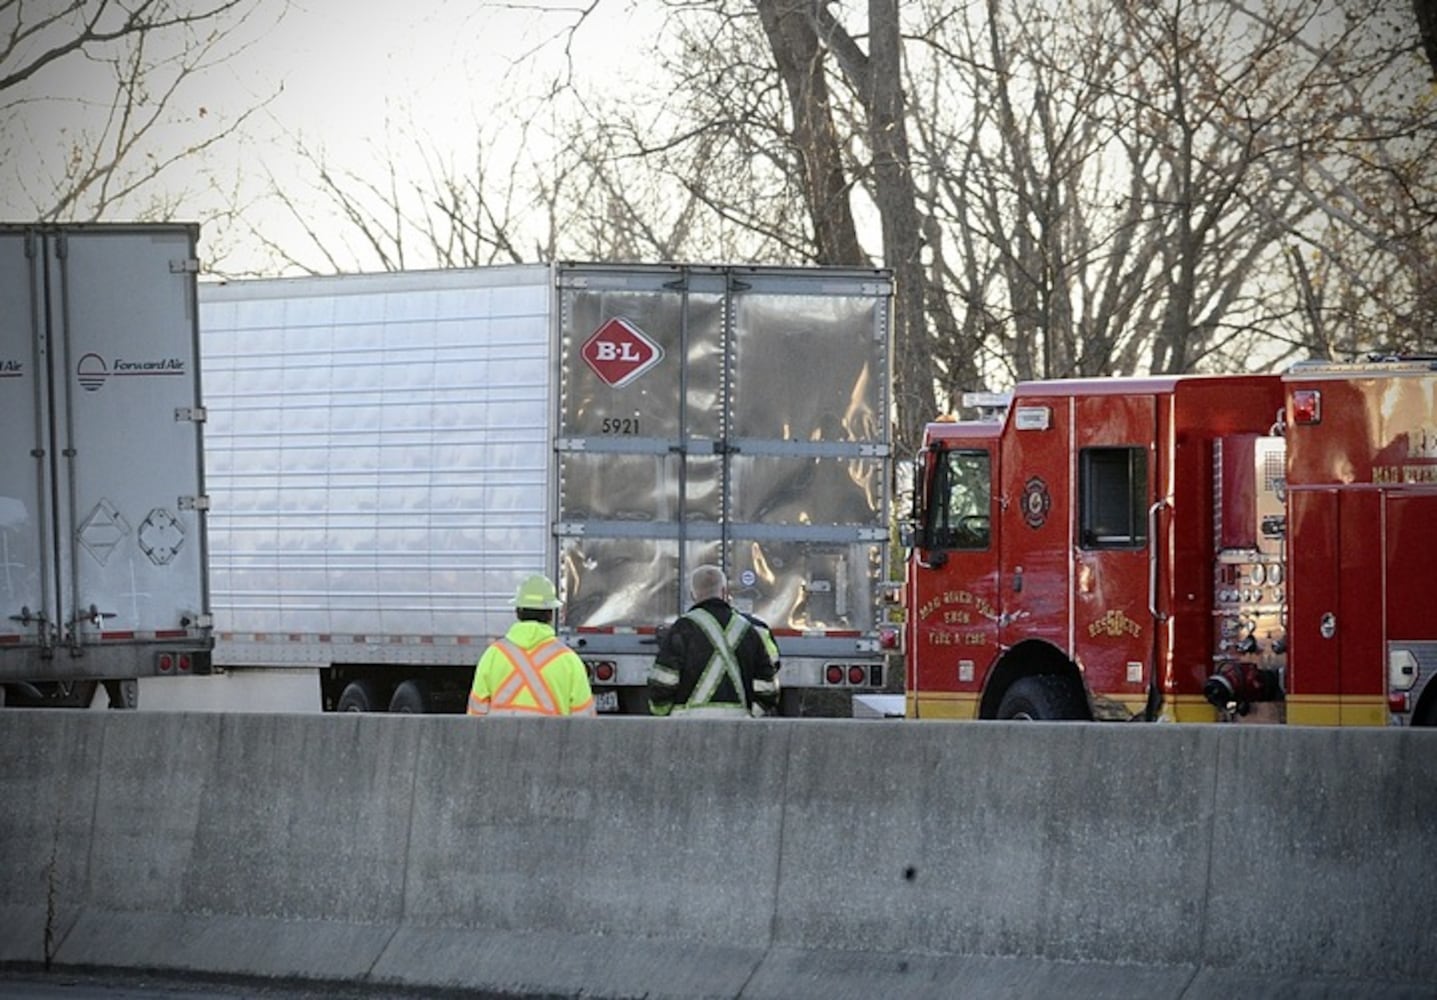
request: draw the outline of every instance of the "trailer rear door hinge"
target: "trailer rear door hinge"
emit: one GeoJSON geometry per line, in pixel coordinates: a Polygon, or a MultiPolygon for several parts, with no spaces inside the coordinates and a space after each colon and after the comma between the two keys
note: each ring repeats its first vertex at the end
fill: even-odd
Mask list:
{"type": "Polygon", "coordinates": [[[206,495],[199,496],[182,496],[177,499],[177,505],[180,510],[195,510],[206,511],[210,509],[211,505],[210,498],[206,495]]]}
{"type": "Polygon", "coordinates": [[[200,261],[196,258],[184,258],[169,261],[169,272],[175,274],[198,273],[200,269],[200,261]]]}
{"type": "Polygon", "coordinates": [[[193,407],[177,407],[174,412],[174,419],[178,422],[187,422],[203,423],[207,421],[207,409],[202,406],[197,406],[193,407]]]}

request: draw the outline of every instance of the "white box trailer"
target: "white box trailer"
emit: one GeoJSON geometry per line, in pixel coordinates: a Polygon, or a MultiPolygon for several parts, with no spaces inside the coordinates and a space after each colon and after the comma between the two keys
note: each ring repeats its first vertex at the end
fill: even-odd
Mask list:
{"type": "Polygon", "coordinates": [[[565,601],[561,632],[589,665],[601,709],[640,712],[659,629],[687,608],[687,573],[702,562],[720,563],[730,575],[735,603],[770,622],[780,643],[787,711],[798,712],[805,692],[884,689],[890,494],[890,278],[878,269],[559,264],[203,284],[199,293],[210,420],[206,431],[217,664],[228,669],[301,666],[319,668],[324,709],[460,712],[479,653],[513,621],[512,594],[521,577],[540,570],[556,578],[565,601]]]}
{"type": "Polygon", "coordinates": [[[0,684],[9,705],[86,706],[103,682],[115,707],[133,707],[139,677],[208,673],[210,647],[196,286],[198,229],[191,225],[5,225],[0,225],[0,505],[0,684]]]}

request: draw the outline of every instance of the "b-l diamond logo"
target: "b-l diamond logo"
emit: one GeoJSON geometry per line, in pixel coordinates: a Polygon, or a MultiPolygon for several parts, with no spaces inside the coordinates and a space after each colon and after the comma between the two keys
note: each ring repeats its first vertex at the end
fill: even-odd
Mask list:
{"type": "Polygon", "coordinates": [[[581,348],[581,354],[592,370],[606,383],[615,388],[628,384],[658,364],[663,358],[663,349],[626,318],[616,317],[607,321],[591,335],[581,348]]]}

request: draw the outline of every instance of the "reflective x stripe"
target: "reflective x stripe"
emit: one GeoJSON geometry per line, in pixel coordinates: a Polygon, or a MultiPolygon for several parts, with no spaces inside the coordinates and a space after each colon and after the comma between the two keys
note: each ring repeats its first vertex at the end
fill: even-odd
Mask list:
{"type": "Polygon", "coordinates": [[[540,672],[543,667],[565,651],[565,647],[555,639],[538,647],[530,655],[508,639],[499,639],[495,645],[513,667],[513,671],[495,693],[492,700],[496,709],[509,708],[521,692],[526,688],[531,692],[537,704],[537,710],[544,714],[559,714],[553,695],[545,683],[540,672]]]}
{"type": "Polygon", "coordinates": [[[655,663],[649,670],[649,679],[660,686],[671,687],[676,687],[682,678],[679,671],[655,663]]]}
{"type": "Polygon", "coordinates": [[[688,700],[689,705],[705,705],[711,700],[724,674],[731,680],[741,704],[745,699],[742,675],[734,650],[749,625],[748,621],[740,614],[734,613],[726,629],[721,628],[718,622],[711,614],[701,609],[694,609],[686,616],[703,630],[715,650],[688,700]]]}

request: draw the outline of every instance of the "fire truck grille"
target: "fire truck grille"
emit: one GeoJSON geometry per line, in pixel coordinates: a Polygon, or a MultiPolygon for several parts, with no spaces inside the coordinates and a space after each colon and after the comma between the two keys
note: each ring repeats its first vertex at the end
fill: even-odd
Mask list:
{"type": "Polygon", "coordinates": [[[1272,493],[1278,492],[1285,485],[1284,453],[1280,451],[1266,453],[1262,470],[1265,491],[1272,493]]]}

